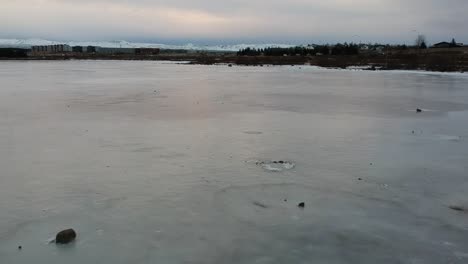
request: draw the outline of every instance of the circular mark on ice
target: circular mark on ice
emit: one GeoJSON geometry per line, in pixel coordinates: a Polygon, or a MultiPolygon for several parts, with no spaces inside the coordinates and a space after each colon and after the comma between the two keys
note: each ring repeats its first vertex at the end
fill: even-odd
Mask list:
{"type": "Polygon", "coordinates": [[[289,170],[295,167],[295,164],[291,162],[277,163],[273,163],[269,162],[271,163],[266,163],[262,164],[262,166],[265,170],[275,172],[280,172],[285,170],[289,170]]]}
{"type": "Polygon", "coordinates": [[[251,162],[255,162],[256,165],[261,167],[267,171],[272,172],[281,172],[287,170],[293,169],[295,167],[295,163],[294,163],[290,161],[281,160],[265,161],[260,161],[257,160],[253,161],[249,161],[251,162]]]}

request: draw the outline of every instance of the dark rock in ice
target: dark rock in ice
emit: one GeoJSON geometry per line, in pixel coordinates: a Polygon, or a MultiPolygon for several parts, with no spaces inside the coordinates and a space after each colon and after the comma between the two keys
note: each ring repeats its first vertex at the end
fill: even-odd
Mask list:
{"type": "Polygon", "coordinates": [[[75,240],[76,236],[76,232],[72,229],[66,229],[68,230],[64,230],[58,233],[56,236],[55,242],[58,244],[67,244],[75,240]]]}
{"type": "Polygon", "coordinates": [[[298,204],[298,207],[301,208],[305,208],[305,204],[306,203],[302,202],[298,204]]]}
{"type": "Polygon", "coordinates": [[[450,209],[461,212],[468,212],[468,208],[466,208],[459,206],[449,206],[450,209]]]}
{"type": "Polygon", "coordinates": [[[269,207],[268,206],[262,203],[255,201],[253,203],[254,205],[265,209],[269,207]]]}
{"type": "Polygon", "coordinates": [[[257,131],[244,131],[245,134],[254,135],[259,135],[263,134],[263,132],[257,131]]]}
{"type": "Polygon", "coordinates": [[[423,110],[419,108],[415,110],[417,111],[415,112],[419,113],[423,112],[423,110]]]}

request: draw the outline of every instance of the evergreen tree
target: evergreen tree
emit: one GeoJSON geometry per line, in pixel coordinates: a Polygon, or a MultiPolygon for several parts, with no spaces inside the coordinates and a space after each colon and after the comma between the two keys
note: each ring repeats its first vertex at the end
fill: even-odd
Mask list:
{"type": "Polygon", "coordinates": [[[457,45],[457,44],[454,38],[453,38],[450,44],[450,47],[456,47],[457,45]]]}
{"type": "Polygon", "coordinates": [[[420,46],[420,49],[427,49],[427,45],[426,45],[425,41],[423,41],[420,46]]]}

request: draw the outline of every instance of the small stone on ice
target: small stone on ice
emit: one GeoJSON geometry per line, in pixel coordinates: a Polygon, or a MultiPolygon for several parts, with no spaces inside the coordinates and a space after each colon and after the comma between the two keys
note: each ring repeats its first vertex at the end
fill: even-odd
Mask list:
{"type": "Polygon", "coordinates": [[[60,232],[56,235],[56,240],[54,241],[58,244],[67,244],[73,241],[76,237],[76,232],[72,229],[68,229],[60,232]]]}

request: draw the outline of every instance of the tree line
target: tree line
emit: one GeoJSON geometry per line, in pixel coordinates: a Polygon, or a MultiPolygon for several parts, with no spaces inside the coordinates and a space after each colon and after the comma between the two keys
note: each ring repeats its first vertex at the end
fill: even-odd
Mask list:
{"type": "Polygon", "coordinates": [[[259,49],[247,47],[247,48],[239,50],[237,54],[239,56],[305,56],[328,55],[355,55],[359,54],[359,45],[351,43],[351,44],[346,43],[342,44],[332,45],[318,45],[300,46],[284,48],[279,47],[275,47],[259,48],[259,49]]]}

